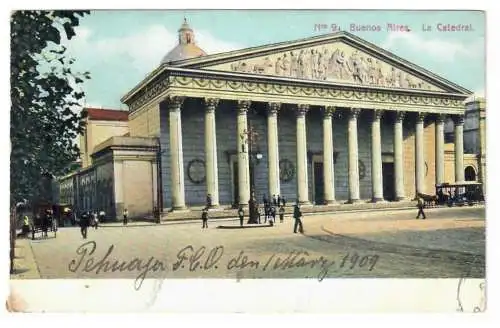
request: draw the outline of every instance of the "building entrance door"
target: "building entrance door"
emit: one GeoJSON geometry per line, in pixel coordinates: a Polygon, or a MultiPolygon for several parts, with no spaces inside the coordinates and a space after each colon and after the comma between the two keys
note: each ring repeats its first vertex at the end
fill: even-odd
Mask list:
{"type": "Polygon", "coordinates": [[[395,200],[395,194],[394,171],[394,163],[390,162],[385,162],[383,163],[382,163],[383,185],[383,196],[385,200],[391,201],[395,200]]]}
{"type": "Polygon", "coordinates": [[[324,189],[323,168],[323,162],[313,162],[314,178],[314,201],[316,205],[323,205],[324,203],[324,189]]]}

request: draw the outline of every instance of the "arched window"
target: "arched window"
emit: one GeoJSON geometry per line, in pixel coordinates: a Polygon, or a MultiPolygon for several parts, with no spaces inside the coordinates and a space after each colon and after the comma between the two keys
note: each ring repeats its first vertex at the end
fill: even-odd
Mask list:
{"type": "Polygon", "coordinates": [[[475,181],[476,179],[476,174],[475,169],[471,166],[467,166],[465,169],[465,181],[475,181]]]}

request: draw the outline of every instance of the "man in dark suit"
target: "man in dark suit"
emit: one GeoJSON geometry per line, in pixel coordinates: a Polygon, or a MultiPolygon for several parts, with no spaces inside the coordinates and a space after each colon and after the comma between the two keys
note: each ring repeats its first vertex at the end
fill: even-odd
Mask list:
{"type": "Polygon", "coordinates": [[[238,214],[240,222],[240,226],[242,227],[243,225],[244,215],[244,211],[242,206],[240,205],[238,210],[238,214]]]}
{"type": "Polygon", "coordinates": [[[85,210],[81,216],[80,221],[81,234],[83,238],[83,239],[87,239],[87,234],[88,228],[90,224],[90,212],[86,211],[85,210]]]}
{"type": "Polygon", "coordinates": [[[294,233],[297,233],[297,228],[299,228],[300,233],[304,234],[303,233],[303,225],[301,220],[302,214],[298,201],[294,207],[294,217],[295,221],[294,228],[294,233]]]}
{"type": "Polygon", "coordinates": [[[208,207],[205,207],[202,212],[202,229],[208,228],[208,207]]]}

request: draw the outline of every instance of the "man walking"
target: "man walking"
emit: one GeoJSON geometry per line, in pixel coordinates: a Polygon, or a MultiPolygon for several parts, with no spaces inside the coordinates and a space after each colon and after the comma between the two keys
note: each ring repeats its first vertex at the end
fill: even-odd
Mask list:
{"type": "Polygon", "coordinates": [[[202,211],[202,229],[208,228],[208,209],[206,206],[202,211]]]}
{"type": "Polygon", "coordinates": [[[304,234],[303,233],[303,225],[301,220],[302,214],[298,201],[297,202],[294,207],[294,217],[295,221],[294,228],[294,233],[297,233],[297,228],[299,228],[300,233],[304,234]]]}
{"type": "Polygon", "coordinates": [[[123,212],[123,224],[126,225],[128,224],[128,211],[126,207],[123,212]]]}
{"type": "Polygon", "coordinates": [[[280,206],[279,212],[280,222],[281,223],[285,222],[284,221],[284,217],[285,211],[284,206],[280,206]]]}
{"type": "Polygon", "coordinates": [[[83,238],[83,239],[87,239],[87,235],[88,227],[90,223],[90,213],[86,211],[84,211],[81,216],[80,221],[81,234],[83,238]]]}
{"type": "Polygon", "coordinates": [[[423,199],[421,198],[423,197],[418,197],[417,200],[418,213],[416,217],[416,219],[419,219],[421,214],[423,217],[423,219],[427,219],[426,218],[424,211],[425,204],[423,199]]]}
{"type": "Polygon", "coordinates": [[[243,207],[240,205],[238,210],[238,214],[240,222],[240,226],[243,227],[244,213],[243,207]]]}
{"type": "Polygon", "coordinates": [[[270,208],[270,223],[272,219],[272,224],[270,225],[274,225],[274,224],[276,221],[276,208],[274,206],[270,208]]]}

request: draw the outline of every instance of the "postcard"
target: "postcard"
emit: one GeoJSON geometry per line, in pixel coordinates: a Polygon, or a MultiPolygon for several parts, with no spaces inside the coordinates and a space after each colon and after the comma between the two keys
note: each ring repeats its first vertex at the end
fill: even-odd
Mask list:
{"type": "Polygon", "coordinates": [[[486,308],[486,94],[485,11],[342,10],[135,10],[41,11],[18,10],[11,13],[10,295],[6,305],[11,312],[271,312],[484,312],[486,308]]]}

